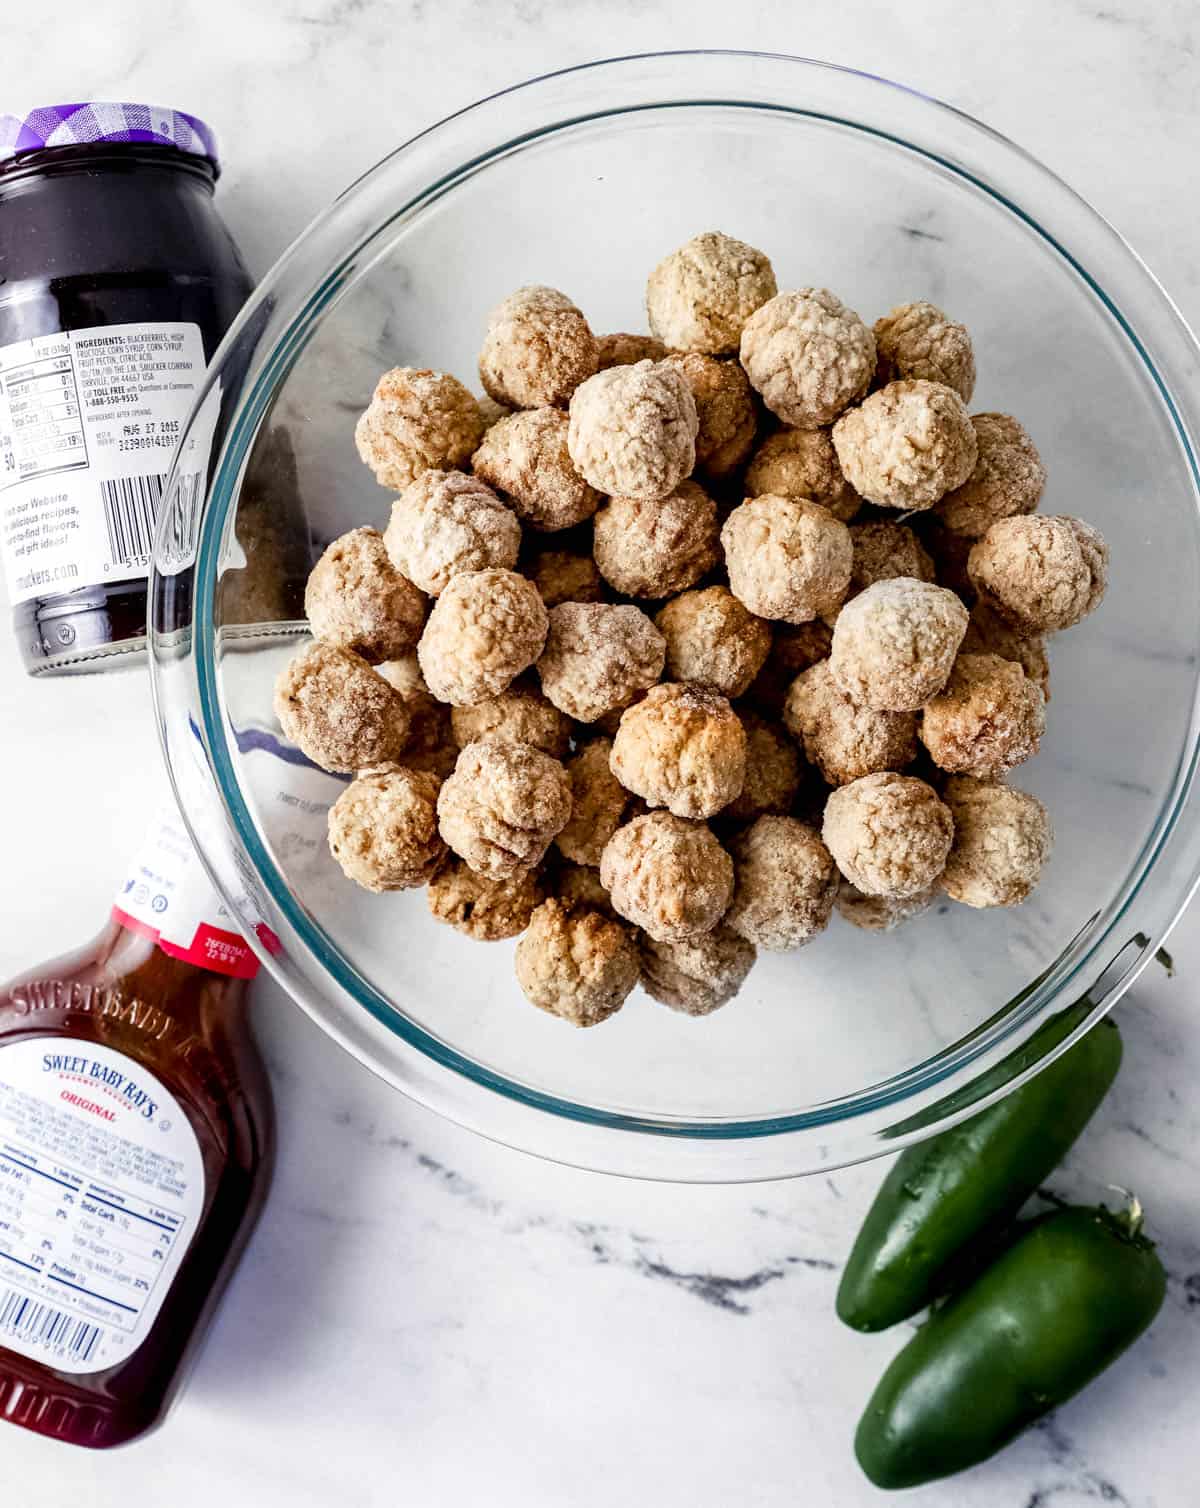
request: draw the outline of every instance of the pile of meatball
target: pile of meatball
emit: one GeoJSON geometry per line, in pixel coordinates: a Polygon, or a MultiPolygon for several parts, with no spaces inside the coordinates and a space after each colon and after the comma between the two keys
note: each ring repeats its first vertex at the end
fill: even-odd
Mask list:
{"type": "Polygon", "coordinates": [[[1037,513],[1046,477],[1033,440],[1011,415],[968,412],[977,373],[969,331],[927,301],[900,305],[870,326],[826,289],[779,291],[768,257],[736,239],[710,231],[670,253],[651,273],[645,295],[650,334],[594,335],[578,306],[548,286],[522,287],[491,312],[479,360],[480,400],[450,374],[402,367],[383,374],[355,432],[359,455],[395,498],[385,531],[361,527],[331,542],[311,574],[305,605],[313,637],[277,681],[276,708],[284,733],[321,767],[355,776],[329,813],[329,849],[348,877],[371,892],[426,886],[432,916],[477,940],[517,937],[516,978],[535,1006],[582,1027],[608,1019],[638,984],[666,1006],[699,1017],[736,995],[761,949],[793,950],[813,941],[837,911],[858,928],[887,931],[945,896],[971,907],[1013,906],[1031,894],[1052,844],[1045,807],[1005,778],[1039,749],[1050,688],[1045,636],[1074,626],[1101,601],[1108,563],[1104,539],[1080,518],[1037,513]]]}

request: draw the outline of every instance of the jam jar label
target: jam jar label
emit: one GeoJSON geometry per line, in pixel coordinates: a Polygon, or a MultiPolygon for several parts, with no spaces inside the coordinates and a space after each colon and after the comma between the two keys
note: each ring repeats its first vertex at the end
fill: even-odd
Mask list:
{"type": "MultiPolygon", "coordinates": [[[[112,325],[39,336],[0,348],[0,538],[10,603],[146,576],[156,524],[174,451],[202,384],[206,364],[199,327],[189,322],[112,325]]],[[[182,517],[197,513],[208,458],[201,425],[181,458],[180,490],[173,509],[182,517]]]]}
{"type": "MultiPolygon", "coordinates": [[[[196,853],[181,818],[173,807],[164,807],[157,815],[116,896],[113,909],[116,919],[129,929],[150,937],[169,955],[217,973],[250,980],[259,970],[258,960],[213,887],[196,853]]],[[[264,944],[270,946],[274,936],[264,927],[264,944]]]]}
{"type": "Polygon", "coordinates": [[[196,1231],[203,1211],[205,1182],[199,1141],[180,1105],[156,1077],[126,1055],[92,1041],[55,1036],[15,1042],[0,1049],[0,1346],[67,1374],[95,1373],[126,1361],[146,1339],[196,1231]]]}

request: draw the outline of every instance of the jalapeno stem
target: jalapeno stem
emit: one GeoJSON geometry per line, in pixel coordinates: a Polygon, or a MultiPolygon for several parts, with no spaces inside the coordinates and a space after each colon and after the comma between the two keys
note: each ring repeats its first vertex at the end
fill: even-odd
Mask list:
{"type": "Polygon", "coordinates": [[[1123,1209],[1114,1213],[1112,1217],[1123,1233],[1131,1239],[1137,1239],[1141,1234],[1144,1226],[1145,1216],[1144,1209],[1137,1197],[1133,1192],[1119,1185],[1109,1184],[1108,1187],[1121,1194],[1125,1202],[1123,1209]]]}

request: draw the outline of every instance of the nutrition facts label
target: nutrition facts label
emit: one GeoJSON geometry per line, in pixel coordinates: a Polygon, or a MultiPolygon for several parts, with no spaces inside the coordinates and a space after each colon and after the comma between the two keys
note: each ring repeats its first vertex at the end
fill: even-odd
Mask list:
{"type": "Polygon", "coordinates": [[[10,426],[9,447],[13,459],[8,469],[16,480],[47,474],[52,471],[87,467],[87,450],[75,372],[68,335],[64,334],[29,343],[29,360],[15,362],[6,370],[5,381],[10,426]]]}
{"type": "Polygon", "coordinates": [[[0,1049],[0,1345],[72,1374],[101,1370],[126,1359],[147,1335],[195,1231],[203,1202],[203,1173],[198,1142],[179,1105],[156,1078],[119,1052],[82,1040],[40,1038],[0,1049]]]}

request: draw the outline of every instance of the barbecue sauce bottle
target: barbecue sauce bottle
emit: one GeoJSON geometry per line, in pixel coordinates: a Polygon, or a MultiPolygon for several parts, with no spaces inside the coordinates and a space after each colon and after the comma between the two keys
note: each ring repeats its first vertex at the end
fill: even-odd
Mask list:
{"type": "Polygon", "coordinates": [[[248,986],[258,962],[220,904],[174,811],[158,819],[99,936],[76,952],[31,971],[0,989],[0,1417],[49,1436],[96,1449],[118,1445],[148,1431],[161,1419],[257,1217],[268,1187],[273,1155],[273,1115],[269,1084],[248,1020],[248,986]]]}

